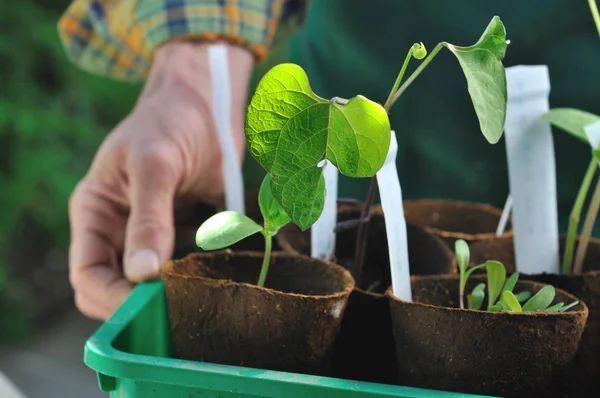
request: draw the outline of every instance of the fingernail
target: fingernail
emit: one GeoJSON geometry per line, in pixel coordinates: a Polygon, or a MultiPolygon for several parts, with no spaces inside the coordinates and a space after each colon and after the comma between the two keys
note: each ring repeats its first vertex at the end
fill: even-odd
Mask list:
{"type": "Polygon", "coordinates": [[[125,272],[127,277],[133,281],[139,281],[148,279],[156,276],[160,265],[160,261],[157,254],[153,250],[147,249],[142,249],[133,253],[127,260],[125,264],[125,272]]]}

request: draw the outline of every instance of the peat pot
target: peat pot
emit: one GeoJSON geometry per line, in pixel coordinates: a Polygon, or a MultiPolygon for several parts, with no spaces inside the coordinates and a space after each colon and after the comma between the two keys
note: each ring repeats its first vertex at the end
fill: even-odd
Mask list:
{"type": "Polygon", "coordinates": [[[169,261],[161,267],[160,274],[165,286],[174,353],[178,358],[205,362],[318,375],[326,374],[333,345],[338,335],[341,322],[354,282],[349,272],[337,265],[305,256],[273,253],[265,287],[256,286],[264,253],[256,252],[233,252],[226,250],[189,255],[181,260],[169,261]]]}
{"type": "MultiPolygon", "coordinates": [[[[462,239],[470,243],[476,241],[491,239],[496,237],[496,232],[502,213],[500,209],[486,204],[460,201],[429,199],[422,199],[418,200],[408,200],[403,202],[405,217],[408,222],[421,226],[429,232],[441,237],[453,251],[456,239],[462,239]]],[[[504,233],[500,236],[506,237],[512,236],[512,225],[509,219],[504,233]]]]}
{"type": "MultiPolygon", "coordinates": [[[[413,302],[407,302],[397,298],[388,290],[398,362],[398,384],[427,388],[502,397],[545,397],[554,396],[557,380],[562,377],[565,367],[575,356],[588,314],[586,305],[581,303],[566,312],[537,312],[515,313],[478,311],[458,308],[459,275],[439,276],[417,276],[412,278],[413,302]]],[[[516,292],[527,290],[534,294],[544,285],[531,281],[519,281],[515,288],[516,292]]],[[[557,288],[555,302],[570,303],[579,299],[557,288]]],[[[485,281],[484,277],[472,275],[467,284],[467,291],[471,291],[474,286],[485,281]]]]}
{"type": "MultiPolygon", "coordinates": [[[[585,302],[589,310],[589,315],[578,352],[572,363],[567,377],[569,381],[568,385],[571,389],[569,396],[585,397],[592,391],[596,394],[600,389],[600,248],[600,240],[591,239],[588,246],[586,256],[583,263],[583,273],[579,275],[558,275],[550,274],[520,275],[521,279],[551,284],[572,294],[585,302]]],[[[515,272],[515,261],[513,241],[512,237],[505,237],[476,243],[471,246],[471,261],[474,265],[489,260],[502,261],[508,271],[515,272]]],[[[566,236],[560,236],[560,254],[561,264],[566,240],[566,236]]],[[[579,241],[576,241],[575,252],[579,241]]]]}
{"type": "MultiPolygon", "coordinates": [[[[362,288],[356,287],[352,293],[342,323],[342,328],[336,345],[332,362],[332,372],[335,377],[347,379],[383,383],[391,383],[395,380],[397,371],[389,307],[389,303],[384,294],[391,281],[387,240],[383,213],[380,206],[374,206],[369,224],[362,288]]],[[[438,237],[413,224],[408,224],[407,229],[410,267],[413,274],[442,274],[455,272],[455,264],[452,252],[438,237]]],[[[283,228],[278,236],[280,246],[288,252],[310,254],[310,230],[302,232],[297,226],[290,224],[283,228]]],[[[335,257],[338,263],[348,269],[353,270],[355,243],[357,228],[337,233],[335,257]]],[[[361,204],[344,204],[338,206],[338,221],[345,221],[360,218],[361,204]]]]}

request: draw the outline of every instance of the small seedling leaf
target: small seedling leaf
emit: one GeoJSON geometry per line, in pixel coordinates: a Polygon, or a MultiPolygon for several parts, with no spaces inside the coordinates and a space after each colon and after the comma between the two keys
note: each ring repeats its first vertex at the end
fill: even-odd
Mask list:
{"type": "Polygon", "coordinates": [[[556,108],[541,116],[555,127],[558,128],[587,143],[590,143],[585,133],[584,127],[595,122],[600,121],[600,116],[581,110],[570,108],[556,108]]]}
{"type": "Polygon", "coordinates": [[[469,92],[478,118],[483,136],[492,144],[497,143],[502,135],[506,116],[507,91],[505,70],[502,63],[506,51],[507,45],[505,28],[499,17],[495,16],[491,21],[477,43],[468,47],[455,46],[449,43],[442,43],[457,57],[467,81],[469,92]]]}
{"type": "Polygon", "coordinates": [[[517,273],[513,273],[507,280],[504,286],[503,291],[508,291],[512,292],[514,288],[515,287],[519,277],[519,274],[517,273]]]}
{"type": "Polygon", "coordinates": [[[503,264],[497,261],[490,260],[486,262],[487,279],[488,287],[488,309],[495,304],[500,294],[505,283],[506,275],[505,268],[503,264]]]}
{"type": "Polygon", "coordinates": [[[546,311],[553,312],[561,312],[561,308],[565,307],[563,302],[560,302],[558,303],[547,308],[546,307],[546,311]]]}
{"type": "Polygon", "coordinates": [[[265,234],[274,236],[281,227],[290,222],[290,218],[281,206],[276,200],[272,194],[270,185],[271,181],[271,177],[268,173],[263,180],[259,192],[258,200],[260,209],[264,219],[264,226],[265,234]]]}
{"type": "Polygon", "coordinates": [[[325,191],[323,169],[330,161],[342,174],[352,177],[372,177],[384,164],[390,145],[391,133],[388,115],[382,106],[362,96],[357,96],[348,100],[338,99],[326,100],[313,93],[307,75],[300,66],[293,64],[279,64],[266,73],[259,83],[248,109],[245,128],[248,147],[251,154],[272,176],[271,187],[273,195],[293,221],[303,230],[308,229],[319,217],[323,210],[325,191]]]}
{"type": "Polygon", "coordinates": [[[470,250],[466,241],[462,239],[455,240],[455,253],[460,273],[465,273],[467,269],[470,259],[470,250]]]}
{"type": "Polygon", "coordinates": [[[468,304],[468,308],[471,310],[480,310],[485,297],[485,284],[481,283],[474,288],[471,294],[467,296],[468,304]]]}
{"type": "Polygon", "coordinates": [[[466,278],[467,278],[475,271],[483,268],[487,265],[484,263],[482,264],[480,264],[467,269],[467,270],[465,273],[466,278]]]}
{"type": "Polygon", "coordinates": [[[512,292],[508,290],[505,290],[502,295],[503,301],[511,312],[522,312],[522,308],[518,300],[512,292]]]}
{"type": "Polygon", "coordinates": [[[564,312],[580,303],[578,302],[580,301],[576,301],[572,303],[564,306],[557,311],[561,312],[564,312]]]}
{"type": "Polygon", "coordinates": [[[554,299],[555,295],[555,291],[554,287],[550,285],[546,285],[532,297],[523,305],[523,311],[533,311],[544,310],[551,304],[554,299]]]}
{"type": "Polygon", "coordinates": [[[196,245],[204,250],[216,250],[228,247],[247,237],[263,230],[262,226],[258,224],[248,217],[240,213],[233,211],[224,211],[214,215],[205,221],[199,228],[196,234],[196,245]]]}
{"type": "Polygon", "coordinates": [[[497,304],[495,305],[494,305],[487,310],[490,312],[500,312],[502,310],[502,306],[497,304]]]}
{"type": "Polygon", "coordinates": [[[524,303],[526,301],[532,296],[531,292],[527,291],[523,291],[515,295],[517,299],[520,303],[524,303]]]}

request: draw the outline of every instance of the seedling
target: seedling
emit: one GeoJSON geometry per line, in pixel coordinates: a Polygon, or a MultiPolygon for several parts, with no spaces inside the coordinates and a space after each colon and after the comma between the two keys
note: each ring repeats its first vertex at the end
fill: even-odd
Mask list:
{"type": "MultiPolygon", "coordinates": [[[[600,160],[600,148],[592,148],[592,156],[588,167],[581,184],[572,209],[570,215],[563,259],[562,272],[566,275],[580,275],[583,271],[583,263],[591,235],[600,207],[600,179],[596,185],[584,223],[574,261],[573,259],[576,235],[582,210],[600,160]]],[[[543,117],[555,127],[565,131],[574,137],[590,145],[584,130],[585,126],[600,121],[600,117],[591,113],[571,108],[557,108],[549,111],[543,117]]],[[[588,0],[593,19],[600,35],[600,18],[596,4],[594,0],[588,0]]]]}
{"type": "MultiPolygon", "coordinates": [[[[562,301],[552,306],[555,296],[555,288],[549,284],[545,286],[532,296],[530,292],[524,291],[517,294],[513,293],[519,277],[519,273],[513,273],[507,280],[505,267],[501,262],[490,260],[482,264],[469,268],[470,252],[467,243],[463,240],[456,240],[455,245],[455,251],[460,273],[459,284],[459,308],[464,308],[464,298],[466,282],[471,274],[476,270],[485,268],[487,275],[487,288],[488,294],[487,311],[494,312],[529,312],[540,311],[563,312],[577,305],[578,301],[565,305],[562,301]]],[[[479,283],[467,297],[469,310],[481,310],[485,297],[485,283],[479,283]]]]}
{"type": "Polygon", "coordinates": [[[483,135],[493,145],[502,135],[506,113],[506,78],[502,63],[507,45],[504,26],[498,17],[494,17],[477,43],[466,48],[445,42],[439,43],[428,56],[423,43],[416,43],[410,49],[388,96],[383,106],[360,95],[350,99],[335,97],[328,101],[312,92],[306,73],[299,66],[292,64],[276,65],[262,78],[249,105],[246,122],[246,136],[250,152],[272,177],[270,185],[273,195],[294,223],[304,231],[318,219],[323,210],[325,190],[323,169],[330,161],[342,174],[352,177],[368,177],[372,178],[359,222],[348,223],[345,227],[358,227],[354,269],[354,277],[360,285],[369,216],[377,185],[375,174],[383,166],[389,147],[391,134],[388,111],[443,47],[449,49],[456,57],[463,70],[483,135]],[[402,83],[408,64],[414,58],[423,61],[407,79],[402,83]]]}
{"type": "Polygon", "coordinates": [[[290,222],[290,218],[274,198],[269,187],[271,177],[267,173],[261,185],[258,198],[260,210],[264,220],[264,225],[260,225],[245,215],[234,211],[225,211],[215,214],[204,222],[199,228],[196,235],[196,245],[206,251],[217,250],[226,248],[256,233],[261,233],[265,240],[265,251],[262,265],[257,285],[263,287],[266,279],[270,262],[272,243],[272,238],[280,228],[290,222]]]}

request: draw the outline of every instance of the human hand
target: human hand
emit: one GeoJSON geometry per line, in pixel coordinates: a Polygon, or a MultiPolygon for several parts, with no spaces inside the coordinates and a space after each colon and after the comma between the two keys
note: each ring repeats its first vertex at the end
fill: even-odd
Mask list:
{"type": "MultiPolygon", "coordinates": [[[[223,193],[220,147],[212,116],[212,92],[207,43],[174,42],[166,44],[157,50],[147,82],[135,107],[128,117],[109,134],[100,147],[87,174],[80,182],[74,191],[69,204],[71,239],[69,258],[70,280],[75,292],[75,301],[79,310],[88,317],[106,320],[127,297],[136,282],[157,278],[159,265],[171,257],[174,244],[174,214],[199,200],[214,204],[223,193]]],[[[227,44],[232,94],[231,120],[237,152],[241,161],[245,150],[244,123],[248,84],[254,61],[251,53],[245,49],[227,44]]]]}

